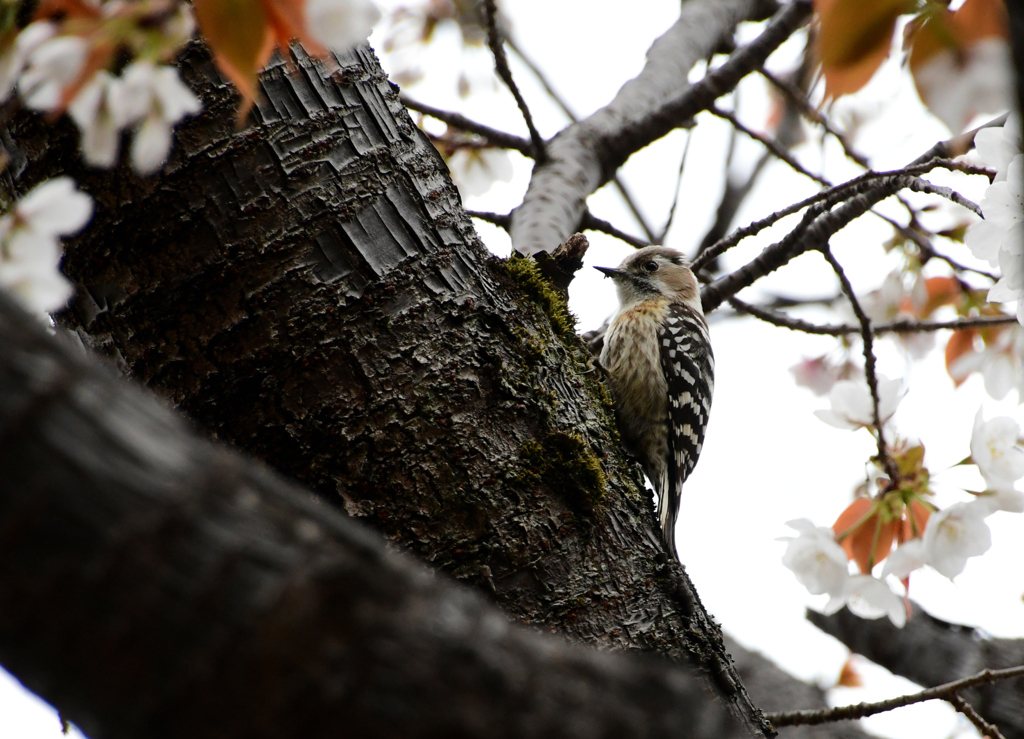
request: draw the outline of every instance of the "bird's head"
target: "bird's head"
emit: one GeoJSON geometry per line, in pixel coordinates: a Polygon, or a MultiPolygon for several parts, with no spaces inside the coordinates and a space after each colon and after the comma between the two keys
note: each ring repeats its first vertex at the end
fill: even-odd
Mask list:
{"type": "Polygon", "coordinates": [[[595,267],[600,271],[615,281],[620,303],[625,308],[642,301],[664,296],[675,302],[682,302],[700,308],[699,286],[683,254],[676,250],[661,246],[649,246],[638,250],[622,261],[618,268],[595,267]]]}

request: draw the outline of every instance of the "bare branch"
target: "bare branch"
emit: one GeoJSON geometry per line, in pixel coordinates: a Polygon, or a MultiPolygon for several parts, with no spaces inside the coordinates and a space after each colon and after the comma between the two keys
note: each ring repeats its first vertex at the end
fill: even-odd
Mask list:
{"type": "Polygon", "coordinates": [[[599,231],[619,239],[636,248],[642,248],[651,244],[650,243],[620,230],[607,221],[596,217],[588,210],[584,214],[580,229],[587,230],[599,231]]]}
{"type": "Polygon", "coordinates": [[[554,248],[574,230],[584,211],[586,198],[609,179],[632,154],[685,123],[731,89],[749,72],[761,66],[766,58],[810,16],[810,2],[799,0],[785,4],[755,41],[734,53],[723,65],[692,86],[687,83],[687,73],[694,64],[712,53],[737,22],[755,16],[759,3],[749,0],[693,0],[684,4],[678,22],[651,46],[643,72],[624,85],[609,105],[555,137],[548,145],[549,162],[535,171],[522,205],[514,213],[511,234],[518,251],[529,253],[554,248]]]}
{"type": "Polygon", "coordinates": [[[712,105],[707,111],[729,122],[733,127],[761,144],[775,156],[787,164],[797,172],[827,187],[833,185],[830,181],[819,175],[814,174],[801,165],[779,142],[772,137],[766,136],[751,129],[737,119],[735,114],[712,105]]]}
{"type": "Polygon", "coordinates": [[[974,140],[978,132],[986,128],[1003,126],[1009,114],[1004,114],[976,128],[943,141],[937,143],[930,149],[915,160],[912,165],[922,164],[932,159],[939,158],[954,158],[962,155],[974,148],[974,140]]]}
{"type": "Polygon", "coordinates": [[[987,174],[987,170],[983,170],[954,160],[932,159],[925,163],[885,172],[869,171],[846,182],[823,190],[811,196],[737,230],[713,245],[694,260],[694,269],[700,270],[711,261],[739,243],[744,239],[757,234],[784,218],[799,212],[809,206],[821,204],[829,208],[841,202],[848,197],[870,191],[875,181],[884,181],[896,177],[908,177],[907,182],[916,177],[938,168],[961,171],[971,174],[987,174]]]}
{"type": "Polygon", "coordinates": [[[885,438],[883,421],[880,414],[880,401],[876,369],[876,360],[873,349],[874,334],[871,321],[862,307],[844,270],[827,245],[820,249],[824,257],[832,267],[841,284],[842,290],[847,297],[860,324],[863,343],[863,353],[865,360],[865,375],[872,399],[873,422],[877,436],[877,458],[891,481],[895,483],[899,476],[899,471],[894,461],[889,454],[885,438]]]}
{"type": "MultiPolygon", "coordinates": [[[[555,89],[544,73],[539,67],[521,48],[510,35],[505,40],[508,45],[532,73],[548,95],[563,112],[570,122],[576,123],[579,119],[567,102],[555,89]]],[[[651,243],[663,243],[664,233],[659,239],[654,233],[653,229],[639,208],[634,197],[619,174],[617,172],[612,181],[623,201],[651,243]]]]}
{"type": "Polygon", "coordinates": [[[671,206],[664,225],[657,237],[652,239],[653,243],[663,244],[673,223],[677,210],[685,166],[693,136],[692,128],[687,134],[687,138],[680,161],[676,179],[676,184],[671,206]]]}
{"type": "Polygon", "coordinates": [[[483,5],[487,33],[488,43],[494,58],[497,73],[511,92],[521,112],[530,134],[534,152],[534,159],[541,164],[546,158],[545,141],[536,128],[528,106],[513,78],[504,49],[502,35],[497,23],[497,9],[495,0],[484,0],[483,5]]]}
{"type": "MultiPolygon", "coordinates": [[[[596,217],[589,210],[584,213],[583,218],[579,226],[580,230],[599,231],[619,239],[635,248],[643,248],[651,243],[622,231],[607,221],[596,217]]],[[[489,222],[508,231],[511,221],[511,214],[502,215],[490,212],[476,211],[466,211],[469,216],[489,222]]]]}
{"type": "Polygon", "coordinates": [[[853,720],[926,701],[940,699],[947,700],[960,691],[973,686],[1024,676],[1024,665],[1000,670],[984,670],[973,676],[931,688],[912,694],[872,703],[864,703],[821,710],[768,713],[767,717],[775,727],[802,725],[813,725],[842,720],[853,720]]]}
{"type": "MultiPolygon", "coordinates": [[[[805,333],[817,335],[843,336],[860,333],[863,328],[847,324],[833,325],[824,325],[816,324],[761,306],[750,304],[732,296],[728,301],[738,312],[748,314],[773,325],[805,333]]],[[[960,330],[1012,324],[1017,320],[1015,316],[1003,315],[999,316],[980,316],[941,322],[903,320],[871,325],[874,335],[936,332],[940,330],[960,330]]]]}
{"type": "Polygon", "coordinates": [[[989,737],[989,739],[1006,739],[995,725],[988,722],[976,711],[973,706],[966,701],[958,693],[954,693],[946,699],[951,704],[973,724],[978,730],[982,737],[989,737]]]}
{"type": "Polygon", "coordinates": [[[457,129],[479,135],[497,147],[515,150],[529,157],[534,157],[533,144],[527,139],[491,127],[468,118],[458,113],[439,109],[417,101],[402,94],[400,101],[408,108],[441,121],[457,129]]]}

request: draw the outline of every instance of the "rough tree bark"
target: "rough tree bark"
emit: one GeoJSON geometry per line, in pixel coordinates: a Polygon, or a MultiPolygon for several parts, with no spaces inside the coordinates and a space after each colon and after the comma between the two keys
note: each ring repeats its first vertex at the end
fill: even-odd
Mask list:
{"type": "Polygon", "coordinates": [[[606,399],[563,305],[528,261],[501,262],[489,256],[479,242],[433,149],[415,129],[368,49],[346,56],[331,79],[304,57],[292,76],[279,65],[266,72],[255,124],[237,132],[232,126],[234,101],[202,49],[194,46],[180,63],[186,79],[204,100],[205,114],[180,129],[171,163],[162,176],[142,181],[124,169],[109,173],[87,170],[78,162],[75,137],[66,126],[44,126],[28,115],[17,118],[4,136],[22,189],[58,172],[72,173],[97,202],[97,214],[87,233],[68,248],[64,271],[79,284],[78,297],[61,322],[76,329],[86,344],[115,357],[122,370],[168,397],[212,434],[249,451],[375,527],[425,560],[490,593],[511,617],[602,646],[654,650],[696,665],[752,733],[770,731],[747,696],[724,650],[719,628],[706,614],[682,569],[664,558],[639,474],[622,455],[606,399]]]}

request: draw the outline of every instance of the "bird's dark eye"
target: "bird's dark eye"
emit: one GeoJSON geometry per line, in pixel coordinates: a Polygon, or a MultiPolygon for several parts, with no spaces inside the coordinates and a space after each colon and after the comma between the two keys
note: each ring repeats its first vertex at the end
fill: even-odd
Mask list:
{"type": "Polygon", "coordinates": [[[657,271],[659,267],[658,263],[654,261],[649,261],[644,263],[642,268],[648,273],[652,273],[657,271]]]}

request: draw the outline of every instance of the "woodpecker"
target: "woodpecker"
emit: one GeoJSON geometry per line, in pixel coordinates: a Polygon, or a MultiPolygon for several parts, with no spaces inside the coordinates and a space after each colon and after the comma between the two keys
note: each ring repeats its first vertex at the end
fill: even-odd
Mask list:
{"type": "Polygon", "coordinates": [[[650,246],[634,252],[616,268],[599,267],[595,268],[614,280],[620,304],[606,331],[600,361],[607,373],[612,392],[619,429],[627,450],[639,460],[658,497],[658,511],[663,540],[669,555],[677,559],[674,534],[682,486],[694,468],[702,448],[713,394],[714,361],[696,279],[681,252],[661,246],[650,246]]]}

